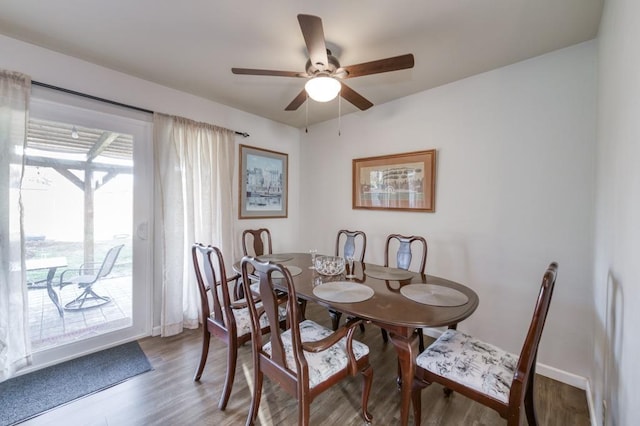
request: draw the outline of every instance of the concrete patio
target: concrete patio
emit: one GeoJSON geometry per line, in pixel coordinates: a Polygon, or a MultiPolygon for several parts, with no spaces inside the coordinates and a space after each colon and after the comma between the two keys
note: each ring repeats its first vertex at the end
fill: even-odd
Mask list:
{"type": "MultiPolygon", "coordinates": [[[[74,311],[64,310],[64,317],[60,316],[56,307],[49,297],[46,288],[28,288],[29,308],[29,320],[32,348],[34,352],[55,346],[95,336],[131,325],[132,310],[131,283],[131,276],[122,276],[115,278],[106,278],[100,281],[93,286],[94,291],[100,295],[110,297],[111,301],[100,306],[74,311]]],[[[76,286],[68,285],[63,288],[61,292],[56,288],[63,305],[78,296],[80,292],[76,286]]]]}

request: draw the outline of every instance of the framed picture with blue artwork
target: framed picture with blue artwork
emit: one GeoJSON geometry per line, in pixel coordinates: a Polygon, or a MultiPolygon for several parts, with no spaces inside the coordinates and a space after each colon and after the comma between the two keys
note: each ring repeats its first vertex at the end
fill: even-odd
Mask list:
{"type": "Polygon", "coordinates": [[[239,219],[267,218],[286,218],[288,213],[288,154],[249,146],[239,145],[240,152],[239,179],[239,219]]]}

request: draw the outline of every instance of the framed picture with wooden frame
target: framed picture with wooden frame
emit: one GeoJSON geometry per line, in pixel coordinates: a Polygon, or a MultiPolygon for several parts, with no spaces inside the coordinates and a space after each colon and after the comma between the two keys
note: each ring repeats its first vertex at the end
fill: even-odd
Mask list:
{"type": "Polygon", "coordinates": [[[286,218],[288,213],[288,154],[248,146],[240,144],[239,148],[240,152],[239,175],[239,219],[266,218],[286,218]]]}
{"type": "Polygon", "coordinates": [[[429,150],[373,157],[354,159],[352,163],[353,178],[352,197],[353,209],[390,210],[424,212],[435,212],[435,184],[436,150],[429,150]]]}

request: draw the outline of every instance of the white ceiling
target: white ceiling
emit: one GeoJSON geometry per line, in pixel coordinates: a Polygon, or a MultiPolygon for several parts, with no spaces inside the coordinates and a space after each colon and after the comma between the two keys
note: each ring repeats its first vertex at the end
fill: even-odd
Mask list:
{"type": "MultiPolygon", "coordinates": [[[[603,0],[347,0],[339,1],[287,0],[185,0],[180,2],[167,0],[0,0],[0,33],[261,116],[297,127],[305,127],[306,105],[291,113],[283,110],[304,86],[303,78],[233,75],[230,67],[304,71],[307,53],[296,16],[301,12],[322,17],[327,46],[344,66],[410,53],[415,55],[415,68],[349,79],[348,85],[376,105],[594,38],[597,34],[603,0]]],[[[325,104],[309,101],[307,121],[311,124],[338,117],[338,101],[325,104]]],[[[341,105],[343,115],[350,113],[366,114],[344,100],[341,105]]]]}

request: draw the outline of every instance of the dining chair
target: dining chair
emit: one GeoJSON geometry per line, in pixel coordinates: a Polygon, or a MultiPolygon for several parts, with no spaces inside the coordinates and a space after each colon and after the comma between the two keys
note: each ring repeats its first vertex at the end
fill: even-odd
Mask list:
{"type": "MultiPolygon", "coordinates": [[[[242,244],[243,256],[260,256],[268,254],[272,254],[272,240],[270,231],[266,228],[261,228],[257,229],[248,229],[243,231],[242,236],[242,244]]],[[[244,296],[240,279],[237,283],[235,291],[236,297],[241,298],[244,296]]]]}
{"type": "MultiPolygon", "coordinates": [[[[248,229],[243,231],[242,240],[243,256],[254,256],[256,257],[273,254],[271,232],[266,228],[260,228],[258,229],[248,229]]],[[[239,298],[243,297],[244,293],[242,285],[241,278],[238,282],[236,288],[236,294],[239,298]]],[[[301,311],[304,316],[306,310],[306,300],[297,300],[301,307],[301,311]]],[[[255,288],[256,277],[251,274],[249,276],[253,283],[252,287],[255,288]]],[[[279,291],[278,293],[280,300],[284,300],[284,295],[279,291]]]]}
{"type": "Polygon", "coordinates": [[[421,415],[421,390],[432,383],[439,383],[445,387],[445,395],[450,397],[451,391],[457,392],[494,410],[511,426],[520,425],[523,405],[528,425],[538,425],[534,401],[534,382],[538,348],[550,305],[557,274],[558,264],[553,261],[545,271],[530,325],[519,355],[509,353],[493,345],[456,330],[447,330],[441,336],[416,358],[416,367],[414,385],[412,392],[415,424],[419,426],[421,415]]]}
{"type": "MultiPolygon", "coordinates": [[[[406,236],[398,234],[389,234],[386,240],[384,255],[384,266],[389,268],[392,264],[399,269],[408,270],[412,267],[413,253],[412,247],[416,247],[416,250],[420,248],[420,260],[418,268],[415,268],[414,272],[424,275],[425,271],[428,247],[425,238],[420,236],[406,236]],[[395,250],[395,260],[391,262],[394,250],[395,250]]],[[[416,329],[419,339],[419,350],[424,351],[424,338],[422,328],[416,329]]],[[[388,335],[385,329],[381,329],[381,331],[384,342],[388,342],[388,335]]]]}
{"type": "Polygon", "coordinates": [[[365,344],[353,339],[354,330],[362,320],[353,319],[337,330],[333,331],[313,321],[306,319],[299,322],[302,318],[296,298],[296,290],[289,270],[281,265],[270,262],[262,262],[256,258],[245,256],[241,262],[241,268],[245,293],[250,292],[248,275],[250,270],[259,277],[259,290],[262,303],[261,308],[250,297],[248,305],[251,319],[254,377],[252,400],[246,424],[253,425],[258,414],[264,374],[277,384],[298,401],[298,425],[309,425],[310,405],[314,398],[350,375],[355,376],[359,371],[363,376],[363,386],[361,416],[367,423],[373,419],[367,410],[367,406],[373,378],[373,370],[369,362],[369,349],[365,344]],[[277,327],[277,308],[279,303],[274,285],[275,280],[280,280],[289,295],[286,311],[289,329],[284,331],[277,327]],[[260,329],[259,318],[263,312],[267,318],[272,330],[267,340],[263,338],[256,332],[260,329]]]}
{"type": "Polygon", "coordinates": [[[268,254],[272,254],[272,242],[270,230],[266,228],[260,228],[258,229],[248,229],[243,231],[242,236],[242,240],[243,256],[259,256],[268,254]]]}
{"type": "MultiPolygon", "coordinates": [[[[232,300],[229,283],[238,279],[240,274],[227,277],[222,252],[216,247],[196,243],[192,247],[192,257],[195,274],[200,296],[201,307],[203,315],[203,331],[202,350],[200,360],[194,376],[194,381],[200,381],[208,356],[211,335],[215,336],[227,345],[226,374],[222,393],[218,406],[222,411],[226,408],[232,389],[237,361],[237,353],[238,347],[251,340],[251,321],[246,299],[232,300]]],[[[264,334],[270,331],[266,317],[259,320],[258,334],[264,334]]],[[[280,319],[275,325],[285,328],[285,321],[284,310],[280,310],[280,319]]]]}
{"type": "MultiPolygon", "coordinates": [[[[336,256],[340,256],[345,258],[352,257],[362,263],[365,255],[367,241],[365,232],[357,230],[353,231],[343,229],[338,231],[336,240],[335,253],[336,256]]],[[[331,318],[333,331],[338,329],[342,313],[332,309],[328,309],[331,318]]],[[[360,327],[364,331],[364,326],[362,323],[360,327]]],[[[353,274],[353,270],[349,272],[353,274]]]]}

